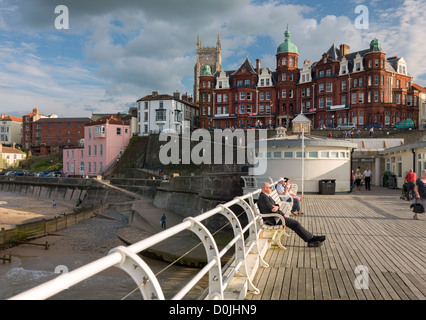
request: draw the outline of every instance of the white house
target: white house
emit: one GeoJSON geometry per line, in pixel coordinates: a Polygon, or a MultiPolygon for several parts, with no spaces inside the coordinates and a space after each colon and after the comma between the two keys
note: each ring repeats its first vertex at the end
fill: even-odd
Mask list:
{"type": "Polygon", "coordinates": [[[159,133],[165,130],[174,130],[179,133],[182,133],[184,120],[190,122],[190,130],[198,128],[198,114],[199,116],[198,106],[192,102],[192,99],[185,95],[180,96],[180,92],[175,92],[173,96],[166,94],[158,94],[158,92],[152,92],[152,94],[144,97],[137,101],[138,109],[138,116],[137,120],[138,124],[138,136],[145,136],[154,133],[159,133]]]}
{"type": "Polygon", "coordinates": [[[6,145],[12,146],[13,144],[17,144],[21,145],[22,141],[22,118],[15,117],[2,114],[0,120],[0,143],[6,145]]]}

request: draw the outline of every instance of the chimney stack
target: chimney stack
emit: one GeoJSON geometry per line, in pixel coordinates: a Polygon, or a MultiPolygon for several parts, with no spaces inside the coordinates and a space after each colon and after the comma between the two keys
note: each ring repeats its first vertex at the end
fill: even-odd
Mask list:
{"type": "Polygon", "coordinates": [[[261,63],[261,61],[258,57],[256,60],[256,70],[258,74],[260,73],[261,63]]]}
{"type": "Polygon", "coordinates": [[[180,98],[180,93],[181,92],[177,91],[173,93],[173,96],[174,98],[179,100],[180,98]]]}
{"type": "Polygon", "coordinates": [[[349,46],[345,44],[341,44],[340,47],[340,58],[342,58],[346,55],[350,53],[350,46],[349,46]]]}

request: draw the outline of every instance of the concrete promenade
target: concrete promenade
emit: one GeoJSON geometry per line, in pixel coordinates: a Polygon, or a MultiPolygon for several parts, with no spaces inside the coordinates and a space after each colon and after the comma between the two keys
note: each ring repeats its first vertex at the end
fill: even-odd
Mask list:
{"type": "Polygon", "coordinates": [[[411,202],[400,200],[401,189],[390,189],[373,186],[371,191],[355,189],[352,193],[333,195],[303,195],[302,208],[306,214],[295,218],[314,234],[325,234],[328,238],[320,248],[310,248],[293,232],[289,230],[290,237],[286,241],[287,251],[272,247],[264,259],[271,267],[259,270],[254,279],[254,283],[261,291],[260,295],[249,294],[245,299],[262,300],[426,300],[426,214],[419,215],[420,220],[413,220],[413,213],[409,207],[411,202]],[[357,266],[365,266],[368,270],[368,276],[357,286],[362,288],[358,290],[354,279],[362,279],[364,274],[356,270],[357,266]]]}

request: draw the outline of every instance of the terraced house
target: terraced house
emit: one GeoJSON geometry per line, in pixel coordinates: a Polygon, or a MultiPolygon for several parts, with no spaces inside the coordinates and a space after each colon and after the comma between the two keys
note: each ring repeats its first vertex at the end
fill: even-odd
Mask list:
{"type": "Polygon", "coordinates": [[[276,56],[276,64],[274,68],[261,68],[261,62],[258,58],[254,67],[247,57],[237,70],[220,70],[213,72],[214,68],[207,63],[203,66],[201,75],[197,78],[199,91],[200,128],[227,127],[243,128],[285,125],[289,126],[292,120],[302,111],[312,122],[314,128],[325,126],[332,127],[347,123],[353,123],[359,127],[381,123],[384,127],[389,127],[401,120],[412,119],[418,128],[419,122],[419,89],[413,83],[413,78],[409,73],[408,63],[403,57],[387,56],[378,39],[372,39],[368,48],[350,53],[350,46],[344,43],[339,46],[333,44],[314,64],[306,59],[300,69],[298,47],[291,40],[291,34],[287,27],[284,42],[277,47],[276,56]]]}
{"type": "Polygon", "coordinates": [[[84,143],[78,148],[65,148],[63,151],[63,172],[72,176],[95,176],[107,173],[118,161],[128,145],[132,136],[131,131],[130,122],[113,116],[105,116],[93,121],[85,123],[84,130],[84,143]]]}

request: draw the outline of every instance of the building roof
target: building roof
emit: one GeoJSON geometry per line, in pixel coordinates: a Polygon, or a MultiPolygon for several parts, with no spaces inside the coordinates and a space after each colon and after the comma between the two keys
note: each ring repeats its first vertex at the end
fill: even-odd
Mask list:
{"type": "Polygon", "coordinates": [[[37,123],[46,122],[53,122],[57,123],[62,122],[87,122],[91,121],[91,119],[87,117],[81,117],[77,118],[42,118],[36,121],[37,123]]]}
{"type": "Polygon", "coordinates": [[[385,139],[379,138],[369,139],[356,138],[350,140],[358,145],[357,150],[358,151],[381,151],[387,149],[404,145],[404,139],[398,138],[383,138],[385,139]]]}
{"type": "Polygon", "coordinates": [[[383,52],[382,48],[381,50],[381,45],[379,40],[375,38],[370,42],[370,48],[369,52],[383,52]]]}
{"type": "Polygon", "coordinates": [[[148,95],[136,101],[138,102],[145,101],[149,101],[168,100],[175,100],[177,101],[193,107],[198,108],[198,105],[192,102],[187,101],[185,100],[179,99],[171,95],[165,94],[157,94],[159,93],[154,91],[151,95],[148,95]]]}
{"type": "Polygon", "coordinates": [[[245,60],[238,69],[234,71],[231,75],[233,75],[239,72],[242,68],[244,66],[247,71],[251,73],[256,73],[256,71],[248,57],[247,56],[245,60]]]}
{"type": "Polygon", "coordinates": [[[24,152],[18,149],[10,147],[6,147],[4,145],[1,149],[0,147],[0,153],[9,153],[20,154],[24,154],[24,152]]]}
{"type": "Polygon", "coordinates": [[[296,122],[303,123],[310,123],[311,121],[310,119],[306,117],[306,116],[302,113],[298,114],[292,121],[294,124],[294,122],[298,123],[296,122]]]}
{"type": "Polygon", "coordinates": [[[47,116],[39,113],[39,112],[38,108],[34,108],[31,113],[26,114],[23,116],[32,116],[39,115],[45,117],[49,117],[47,116]]]}
{"type": "Polygon", "coordinates": [[[412,87],[416,90],[423,91],[421,92],[426,92],[426,88],[423,87],[417,84],[413,83],[412,82],[412,87]]]}
{"type": "Polygon", "coordinates": [[[14,117],[15,116],[10,116],[3,114],[2,113],[0,120],[1,121],[9,121],[22,122],[22,118],[14,117]]]}
{"type": "Polygon", "coordinates": [[[383,155],[395,152],[397,152],[409,150],[417,148],[426,148],[426,136],[423,136],[420,140],[412,144],[409,144],[405,145],[405,144],[398,146],[379,151],[379,154],[383,155]]]}
{"type": "Polygon", "coordinates": [[[128,125],[130,124],[129,121],[121,120],[123,119],[112,116],[105,116],[93,121],[91,121],[86,123],[85,126],[92,126],[109,123],[109,124],[128,125]]]}
{"type": "MultiPolygon", "coordinates": [[[[309,135],[305,135],[303,139],[305,146],[330,147],[339,147],[355,149],[358,145],[349,140],[328,138],[317,136],[309,135]]],[[[296,134],[298,135],[292,135],[280,137],[273,137],[266,140],[267,147],[281,147],[302,146],[302,135],[296,134]]],[[[264,141],[261,142],[257,141],[253,144],[250,144],[249,147],[258,147],[260,143],[264,143],[264,141]]]]}
{"type": "Polygon", "coordinates": [[[202,74],[200,74],[204,76],[207,75],[212,75],[211,68],[209,65],[204,65],[202,68],[202,74]]]}
{"type": "Polygon", "coordinates": [[[277,54],[282,53],[292,52],[293,53],[298,53],[298,51],[297,46],[293,43],[291,42],[290,37],[291,34],[287,25],[287,28],[285,32],[285,38],[284,42],[279,45],[277,49],[277,54]]]}

